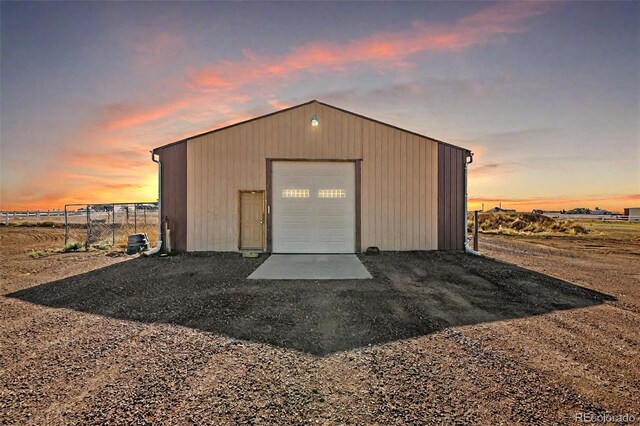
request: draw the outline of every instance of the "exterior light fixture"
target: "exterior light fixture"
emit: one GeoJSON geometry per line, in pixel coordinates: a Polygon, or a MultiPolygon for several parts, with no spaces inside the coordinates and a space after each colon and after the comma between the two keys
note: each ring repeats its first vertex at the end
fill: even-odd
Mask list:
{"type": "Polygon", "coordinates": [[[313,127],[317,127],[319,124],[319,122],[316,115],[314,114],[311,120],[311,126],[313,127]]]}

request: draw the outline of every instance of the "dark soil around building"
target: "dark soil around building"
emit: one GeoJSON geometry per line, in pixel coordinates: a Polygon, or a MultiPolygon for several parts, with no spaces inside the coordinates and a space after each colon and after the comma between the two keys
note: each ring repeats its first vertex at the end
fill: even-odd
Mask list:
{"type": "Polygon", "coordinates": [[[429,334],[448,327],[527,317],[564,309],[581,308],[600,304],[612,297],[509,264],[459,253],[425,252],[398,252],[361,257],[374,278],[369,280],[314,281],[310,280],[246,280],[247,276],[266,258],[246,259],[235,253],[184,254],[177,256],[146,258],[142,257],[90,272],[12,293],[7,296],[47,307],[69,309],[128,321],[174,324],[238,339],[269,344],[321,356],[335,352],[429,334]]]}

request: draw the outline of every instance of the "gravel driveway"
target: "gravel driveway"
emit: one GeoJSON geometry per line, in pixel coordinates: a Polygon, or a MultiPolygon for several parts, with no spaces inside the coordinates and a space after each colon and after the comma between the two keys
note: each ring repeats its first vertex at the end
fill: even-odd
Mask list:
{"type": "Polygon", "coordinates": [[[557,310],[593,306],[611,298],[603,294],[508,264],[458,253],[398,253],[361,257],[374,279],[323,281],[293,280],[274,281],[246,280],[247,276],[266,259],[244,259],[236,254],[190,254],[161,258],[139,258],[95,271],[13,293],[8,296],[44,306],[71,309],[104,316],[148,323],[166,323],[188,327],[237,339],[270,344],[319,356],[385,342],[430,334],[448,327],[532,316],[557,310]]]}
{"type": "MultiPolygon", "coordinates": [[[[615,298],[507,263],[455,253],[415,253],[386,253],[361,259],[374,277],[365,281],[250,281],[245,278],[265,259],[243,259],[234,254],[210,254],[122,260],[94,253],[53,256],[25,262],[26,272],[2,284],[12,292],[0,298],[0,418],[8,424],[374,424],[511,424],[571,423],[577,412],[622,414],[638,410],[638,317],[635,300],[618,291],[615,298]],[[40,265],[59,265],[60,273],[49,267],[39,272],[40,265]],[[52,281],[54,275],[70,277],[52,281]]],[[[529,257],[539,248],[529,244],[529,257]]],[[[545,251],[549,263],[557,259],[545,251]]],[[[593,262],[580,267],[588,271],[593,262]]]]}

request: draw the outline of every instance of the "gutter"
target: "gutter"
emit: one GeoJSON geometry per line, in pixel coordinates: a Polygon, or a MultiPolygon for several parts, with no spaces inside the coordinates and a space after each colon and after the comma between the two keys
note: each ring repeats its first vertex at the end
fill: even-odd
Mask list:
{"type": "Polygon", "coordinates": [[[465,236],[464,248],[466,253],[474,255],[480,255],[480,253],[476,251],[469,247],[469,241],[467,225],[468,221],[468,201],[467,178],[467,166],[473,162],[473,152],[467,150],[467,157],[470,161],[465,161],[464,172],[464,190],[465,198],[464,202],[465,208],[465,215],[463,223],[464,229],[463,235],[465,236]]]}
{"type": "Polygon", "coordinates": [[[158,241],[156,247],[142,254],[146,256],[157,254],[161,250],[162,246],[162,219],[161,221],[162,213],[161,207],[162,191],[162,163],[160,160],[156,160],[154,150],[150,151],[151,155],[151,160],[158,164],[158,241]]]}

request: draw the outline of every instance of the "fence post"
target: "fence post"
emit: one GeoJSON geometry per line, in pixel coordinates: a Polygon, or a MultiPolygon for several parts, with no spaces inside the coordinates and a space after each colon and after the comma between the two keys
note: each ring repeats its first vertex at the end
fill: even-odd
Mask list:
{"type": "Polygon", "coordinates": [[[69,231],[68,222],[68,218],[67,207],[65,204],[64,212],[65,232],[65,238],[64,243],[65,247],[67,246],[68,242],[69,231]]]}
{"type": "Polygon", "coordinates": [[[137,204],[134,204],[134,233],[137,233],[137,204]]]}
{"type": "Polygon", "coordinates": [[[476,209],[474,212],[474,218],[473,239],[473,247],[474,251],[478,251],[478,212],[476,209]]]}
{"type": "Polygon", "coordinates": [[[91,234],[91,223],[89,206],[87,203],[86,208],[86,213],[87,227],[87,231],[85,245],[85,250],[88,250],[89,246],[89,242],[91,234]]]}
{"type": "Polygon", "coordinates": [[[112,247],[115,247],[115,204],[113,204],[112,207],[112,247]]]}

